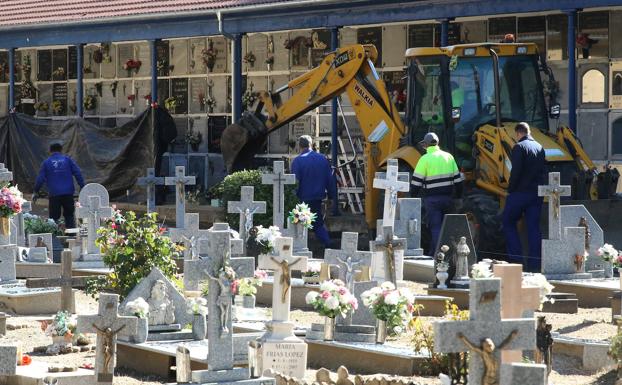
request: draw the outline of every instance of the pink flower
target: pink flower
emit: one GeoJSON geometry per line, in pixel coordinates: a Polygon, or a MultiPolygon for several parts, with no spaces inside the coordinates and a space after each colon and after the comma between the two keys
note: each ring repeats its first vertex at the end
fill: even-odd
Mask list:
{"type": "Polygon", "coordinates": [[[345,287],[339,287],[338,290],[339,294],[342,295],[346,294],[347,290],[345,287]]]}
{"type": "Polygon", "coordinates": [[[111,226],[112,229],[116,230],[117,229],[117,225],[114,223],[112,223],[111,226]]]}
{"type": "Polygon", "coordinates": [[[239,279],[237,279],[233,281],[231,285],[231,289],[233,294],[237,294],[239,287],[240,283],[239,279]]]}
{"type": "Polygon", "coordinates": [[[349,304],[351,305],[354,310],[357,310],[358,308],[358,302],[355,297],[354,299],[353,297],[353,301],[352,299],[349,304]]]}
{"type": "Polygon", "coordinates": [[[321,298],[322,298],[326,300],[327,299],[332,296],[331,295],[330,292],[326,291],[324,291],[320,294],[321,298]]]}

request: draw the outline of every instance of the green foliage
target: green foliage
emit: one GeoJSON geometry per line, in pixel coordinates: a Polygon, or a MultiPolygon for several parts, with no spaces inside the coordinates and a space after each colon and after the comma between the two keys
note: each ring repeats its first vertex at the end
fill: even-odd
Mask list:
{"type": "MultiPolygon", "coordinates": [[[[226,208],[229,201],[239,201],[241,198],[241,187],[245,185],[250,186],[254,186],[254,200],[259,201],[265,201],[267,204],[267,214],[254,214],[253,221],[255,226],[262,225],[265,227],[272,225],[272,219],[273,185],[261,185],[261,178],[262,172],[258,170],[244,170],[228,175],[222,182],[215,186],[210,191],[210,196],[221,200],[222,206],[226,208]]],[[[296,185],[285,185],[285,212],[291,211],[299,201],[295,193],[296,189],[296,185]]],[[[226,219],[232,229],[238,229],[239,225],[239,213],[227,214],[226,219]]]]}
{"type": "Polygon", "coordinates": [[[618,367],[622,362],[622,325],[620,321],[618,321],[618,331],[616,335],[611,339],[610,347],[608,351],[608,355],[618,364],[618,367]]]}
{"type": "Polygon", "coordinates": [[[99,228],[96,243],[101,249],[103,256],[104,263],[114,271],[110,275],[102,279],[90,280],[86,288],[88,294],[94,295],[103,290],[110,290],[118,294],[123,298],[155,267],[159,268],[166,277],[173,279],[177,269],[176,264],[173,258],[179,257],[180,247],[171,241],[169,237],[163,235],[164,229],[157,223],[157,213],[149,213],[138,219],[133,211],[129,211],[124,215],[118,210],[112,219],[108,220],[105,227],[99,228]]]}
{"type": "Polygon", "coordinates": [[[62,229],[51,219],[46,219],[39,216],[26,213],[24,216],[24,230],[26,234],[38,234],[51,233],[54,235],[62,235],[63,233],[62,229]]]}

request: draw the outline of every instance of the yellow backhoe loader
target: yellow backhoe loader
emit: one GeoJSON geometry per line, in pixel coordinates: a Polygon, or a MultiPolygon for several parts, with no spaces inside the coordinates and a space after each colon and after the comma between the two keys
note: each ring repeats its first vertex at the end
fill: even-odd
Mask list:
{"type": "Polygon", "coordinates": [[[491,251],[503,243],[498,212],[505,200],[511,167],[510,154],[515,141],[513,131],[517,122],[529,122],[534,137],[545,149],[549,171],[560,171],[563,183],[573,185],[573,199],[583,201],[609,198],[614,194],[618,175],[610,169],[599,173],[574,133],[564,125],[549,130],[549,118],[559,118],[560,108],[554,99],[555,82],[546,65],[542,64],[535,44],[506,44],[482,43],[435,48],[413,48],[406,51],[408,62],[407,111],[403,122],[374,66],[378,54],[374,45],[355,45],[344,47],[326,55],[320,65],[274,92],[259,92],[256,110],[244,112],[242,119],[223,131],[221,147],[228,172],[253,167],[253,157],[265,143],[268,134],[303,114],[337,96],[347,93],[365,139],[365,216],[370,228],[374,229],[380,192],[371,188],[374,175],[391,158],[398,159],[402,171],[412,171],[424,152],[418,143],[428,131],[439,134],[442,148],[452,152],[467,181],[464,210],[469,216],[480,244],[478,248],[491,251]],[[279,94],[287,90],[293,90],[290,99],[282,103],[279,94]],[[544,84],[540,72],[545,72],[547,79],[544,84]]]}

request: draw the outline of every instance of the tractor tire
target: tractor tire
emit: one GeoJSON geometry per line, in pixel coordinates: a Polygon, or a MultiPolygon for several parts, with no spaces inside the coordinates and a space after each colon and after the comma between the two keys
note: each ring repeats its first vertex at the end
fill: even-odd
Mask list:
{"type": "Polygon", "coordinates": [[[477,190],[464,196],[464,204],[460,212],[466,214],[468,218],[474,243],[479,260],[486,258],[493,259],[505,259],[501,257],[506,253],[505,239],[502,227],[502,216],[500,210],[500,203],[496,198],[482,191],[477,190]]]}

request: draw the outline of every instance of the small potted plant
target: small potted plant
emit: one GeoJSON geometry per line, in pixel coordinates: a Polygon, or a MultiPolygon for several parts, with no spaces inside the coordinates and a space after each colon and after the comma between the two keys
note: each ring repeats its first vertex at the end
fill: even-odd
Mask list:
{"type": "Polygon", "coordinates": [[[251,309],[255,307],[257,288],[262,286],[263,280],[267,278],[267,273],[263,270],[257,269],[254,274],[253,278],[241,278],[234,281],[234,291],[237,295],[241,297],[242,307],[251,309]]]}
{"type": "Polygon", "coordinates": [[[54,80],[64,80],[65,78],[65,71],[64,67],[57,67],[52,73],[54,80]]]}
{"type": "Polygon", "coordinates": [[[25,201],[21,192],[16,186],[6,187],[7,186],[0,188],[0,235],[8,238],[10,235],[10,223],[9,219],[15,215],[22,212],[22,206],[25,201]]]}
{"type": "Polygon", "coordinates": [[[126,306],[126,312],[138,318],[137,329],[137,333],[131,336],[134,343],[143,343],[147,341],[148,333],[148,324],[149,304],[141,297],[139,297],[134,300],[127,303],[126,306]]]}
{"type": "Polygon", "coordinates": [[[189,298],[187,301],[187,313],[193,315],[192,330],[192,335],[195,340],[204,340],[207,332],[206,316],[208,311],[207,306],[207,300],[202,297],[197,297],[193,298],[189,298]]]}
{"type": "Polygon", "coordinates": [[[277,226],[272,226],[265,228],[260,225],[256,227],[256,242],[260,245],[262,254],[274,254],[274,242],[277,237],[281,237],[281,232],[277,226]]]}
{"type": "Polygon", "coordinates": [[[382,344],[386,341],[387,334],[394,335],[399,335],[403,333],[413,318],[413,312],[415,311],[414,296],[407,288],[397,288],[390,282],[384,282],[380,287],[376,287],[366,291],[361,294],[361,299],[364,305],[369,308],[377,319],[376,334],[376,344],[382,344]]]}
{"type": "Polygon", "coordinates": [[[320,292],[310,291],[305,298],[306,303],[310,305],[321,315],[325,317],[324,328],[324,340],[329,341],[334,340],[335,318],[339,315],[345,317],[348,312],[358,308],[358,302],[355,296],[351,294],[342,281],[338,280],[329,280],[324,282],[320,286],[320,292]]]}
{"type": "Polygon", "coordinates": [[[302,273],[302,277],[303,281],[307,284],[319,284],[320,280],[321,262],[317,261],[310,261],[307,266],[307,271],[302,273]]]}
{"type": "Polygon", "coordinates": [[[52,345],[48,347],[48,352],[55,352],[57,353],[64,349],[71,346],[76,328],[77,324],[77,318],[66,311],[59,311],[51,321],[45,321],[41,322],[41,329],[44,331],[45,335],[52,338],[52,345]]]}
{"type": "Polygon", "coordinates": [[[604,264],[604,274],[605,278],[613,278],[613,264],[618,260],[619,254],[618,250],[614,248],[611,244],[606,244],[599,248],[597,252],[598,256],[603,260],[604,264]]]}

